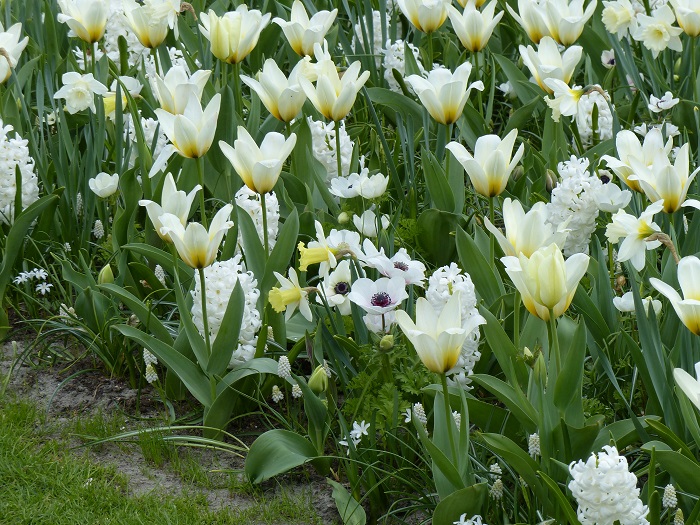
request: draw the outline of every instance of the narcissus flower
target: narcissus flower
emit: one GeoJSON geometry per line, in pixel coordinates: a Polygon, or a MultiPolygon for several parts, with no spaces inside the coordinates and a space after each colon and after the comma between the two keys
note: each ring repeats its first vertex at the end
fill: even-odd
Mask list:
{"type": "Polygon", "coordinates": [[[602,12],[602,20],[607,31],[612,34],[616,34],[619,41],[626,35],[635,31],[637,26],[636,11],[630,0],[614,0],[612,1],[603,1],[604,8],[602,12]]]}
{"type": "Polygon", "coordinates": [[[618,261],[622,262],[630,260],[633,266],[639,271],[643,270],[645,263],[645,250],[654,250],[662,244],[659,240],[645,240],[656,233],[661,233],[661,229],[653,220],[653,216],[662,211],[664,206],[663,201],[658,201],[651,204],[638,218],[621,209],[612,216],[612,222],[607,225],[605,234],[609,242],[616,243],[625,238],[618,250],[618,261]]]}
{"type": "Polygon", "coordinates": [[[156,74],[151,82],[154,94],[155,94],[162,109],[168,113],[177,114],[183,114],[191,97],[201,101],[203,90],[211,74],[211,70],[199,70],[190,75],[183,66],[174,66],[162,77],[156,74]]]}
{"type": "Polygon", "coordinates": [[[578,106],[581,98],[585,91],[581,86],[576,86],[570,87],[564,82],[558,79],[548,78],[544,80],[545,85],[551,90],[554,98],[545,97],[544,99],[547,104],[552,110],[552,119],[558,123],[561,116],[576,116],[578,112],[578,106]]]}
{"type": "Polygon", "coordinates": [[[677,267],[677,275],[683,297],[672,287],[659,279],[655,278],[650,279],[651,285],[668,299],[671,303],[679,318],[688,329],[696,335],[700,335],[700,283],[697,278],[700,274],[700,259],[694,256],[689,256],[681,259],[677,267]]]}
{"type": "Polygon", "coordinates": [[[271,305],[274,310],[279,313],[285,311],[285,320],[289,321],[298,307],[303,317],[310,321],[312,320],[312,314],[308,300],[308,289],[302,288],[299,283],[295,268],[289,268],[288,274],[289,280],[277,272],[273,272],[281,287],[275,287],[270,290],[268,298],[271,305]]]}
{"type": "Polygon", "coordinates": [[[448,14],[454,30],[463,46],[468,50],[472,52],[477,52],[482,50],[487,44],[495,27],[503,16],[503,11],[494,16],[497,2],[491,1],[481,12],[477,8],[476,0],[467,0],[463,13],[461,13],[454,6],[449,5],[448,10],[448,14]]]}
{"type": "Polygon", "coordinates": [[[189,266],[195,269],[202,269],[208,267],[215,261],[220,244],[225,234],[234,224],[229,218],[234,207],[229,203],[219,210],[212,221],[208,231],[201,223],[190,222],[185,229],[178,216],[168,213],[160,216],[159,220],[162,225],[160,229],[161,236],[169,236],[182,260],[189,266]]]}
{"type": "Polygon", "coordinates": [[[26,37],[20,41],[22,29],[22,23],[13,24],[6,32],[0,22],[0,48],[4,49],[6,54],[0,57],[0,83],[5,82],[11,75],[12,68],[16,67],[18,61],[30,38],[26,37]]]}
{"type": "Polygon", "coordinates": [[[513,156],[513,148],[518,133],[518,129],[514,129],[503,139],[495,135],[485,135],[478,138],[476,142],[473,157],[464,146],[457,142],[451,142],[446,146],[465,169],[476,191],[480,194],[487,197],[493,197],[501,194],[505,188],[511,173],[522,157],[524,152],[524,144],[521,144],[513,156]]]}
{"type": "Polygon", "coordinates": [[[281,70],[274,59],[268,59],[264,63],[262,71],[258,74],[256,79],[243,75],[241,77],[242,82],[249,86],[258,96],[265,107],[274,117],[283,122],[290,122],[299,114],[306,99],[306,95],[300,84],[298,79],[307,64],[305,60],[299,61],[287,78],[281,70]]]}
{"type": "Polygon", "coordinates": [[[675,21],[675,17],[671,9],[668,5],[664,5],[653,10],[650,17],[644,14],[637,15],[638,25],[632,36],[636,40],[641,42],[645,47],[651,51],[654,58],[658,57],[659,53],[667,48],[680,52],[682,51],[682,44],[679,37],[683,30],[672,25],[675,21]]]}
{"type": "Polygon", "coordinates": [[[524,63],[528,68],[538,85],[550,94],[554,91],[546,85],[545,79],[556,78],[568,84],[572,77],[576,66],[581,58],[583,50],[582,46],[571,46],[560,54],[556,41],[549,36],[545,36],[540,40],[537,51],[531,46],[519,46],[520,53],[524,63]]]}
{"type": "Polygon", "coordinates": [[[318,11],[310,19],[303,3],[299,0],[295,0],[292,6],[291,13],[291,20],[288,22],[280,18],[276,18],[272,20],[275,24],[279,25],[293,50],[302,57],[306,55],[310,56],[314,56],[314,45],[322,43],[326,34],[331,27],[336,17],[338,10],[328,11],[318,11]]]}
{"type": "Polygon", "coordinates": [[[104,34],[110,9],[110,5],[108,0],[58,0],[58,4],[61,10],[56,19],[62,23],[66,23],[70,29],[69,36],[76,36],[88,43],[91,44],[100,40],[104,34]]]}
{"type": "Polygon", "coordinates": [[[447,18],[447,8],[450,3],[450,0],[396,0],[397,4],[404,15],[419,31],[426,33],[431,33],[440,28],[447,18]]]}
{"type": "Polygon", "coordinates": [[[160,221],[161,216],[167,214],[173,215],[177,217],[183,227],[185,226],[190,213],[192,204],[197,194],[201,189],[201,185],[196,185],[188,194],[183,191],[178,191],[175,181],[171,173],[167,173],[163,186],[161,201],[162,205],[150,200],[140,200],[138,205],[146,207],[147,213],[153,224],[155,230],[162,239],[167,242],[171,242],[169,234],[162,234],[161,229],[162,225],[160,221]]]}
{"type": "Polygon", "coordinates": [[[92,112],[96,112],[96,108],[94,99],[95,95],[105,95],[108,91],[107,87],[95,79],[92,73],[82,74],[75,72],[70,72],[63,74],[62,79],[63,86],[54,94],[54,99],[65,99],[67,113],[73,114],[84,110],[90,108],[92,112]]]}
{"type": "Polygon", "coordinates": [[[456,69],[454,73],[445,68],[437,67],[428,73],[426,79],[418,75],[411,75],[405,79],[411,86],[433,119],[442,124],[448,125],[457,121],[462,114],[472,88],[482,91],[485,87],[481,81],[477,81],[470,84],[468,82],[472,67],[469,62],[465,62],[456,69]]]}
{"type": "Polygon", "coordinates": [[[507,273],[522,296],[523,304],[530,313],[546,321],[550,321],[550,310],[555,318],[561,316],[568,308],[573,298],[580,280],[586,272],[590,258],[586,255],[579,253],[573,255],[565,261],[562,252],[554,243],[547,247],[538,249],[528,258],[521,254],[517,257],[508,256],[501,259],[505,266],[507,273]]]}
{"type": "Polygon", "coordinates": [[[241,4],[235,11],[229,12],[220,17],[211,9],[206,13],[200,13],[201,24],[200,28],[202,35],[210,41],[212,54],[218,59],[231,64],[237,64],[246,58],[258,43],[260,34],[269,22],[271,17],[269,13],[263,15],[259,10],[249,10],[245,4],[241,4]]]}
{"type": "Polygon", "coordinates": [[[281,172],[284,162],[291,153],[296,143],[296,136],[293,132],[285,141],[284,135],[276,132],[267,132],[259,148],[254,140],[243,126],[238,126],[238,137],[234,142],[233,147],[223,141],[219,141],[220,148],[248,188],[260,194],[270,192],[276,184],[281,172]]]}

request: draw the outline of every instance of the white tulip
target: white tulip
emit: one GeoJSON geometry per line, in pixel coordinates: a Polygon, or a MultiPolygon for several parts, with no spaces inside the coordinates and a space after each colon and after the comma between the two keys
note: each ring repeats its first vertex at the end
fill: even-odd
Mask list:
{"type": "Polygon", "coordinates": [[[165,39],[168,33],[169,27],[169,6],[165,3],[157,3],[151,2],[143,4],[139,4],[134,0],[122,0],[124,16],[128,26],[136,36],[141,44],[145,47],[150,49],[154,49],[160,45],[165,39]]]}
{"type": "Polygon", "coordinates": [[[448,14],[454,30],[464,47],[471,52],[477,52],[482,50],[487,44],[495,27],[503,16],[503,11],[494,16],[497,1],[491,1],[481,12],[477,9],[476,0],[468,0],[462,14],[452,5],[448,6],[448,14]]]}
{"type": "Polygon", "coordinates": [[[185,68],[181,65],[177,65],[173,67],[162,77],[156,74],[151,83],[153,91],[157,98],[162,109],[169,113],[176,114],[183,114],[191,98],[201,99],[204,88],[211,74],[211,70],[198,70],[190,76],[185,68]]]}
{"type": "Polygon", "coordinates": [[[12,69],[16,66],[23,51],[27,45],[29,40],[27,36],[20,41],[20,37],[22,32],[22,23],[13,24],[6,32],[0,22],[0,48],[4,49],[6,54],[0,57],[0,84],[10,78],[12,69]]]}
{"type": "Polygon", "coordinates": [[[235,11],[226,13],[220,17],[211,9],[206,13],[200,13],[201,24],[200,28],[202,35],[210,41],[212,54],[217,58],[228,63],[237,64],[247,57],[257,44],[262,31],[270,21],[271,15],[268,13],[264,15],[258,10],[249,10],[245,4],[241,4],[235,11]]]}
{"type": "Polygon", "coordinates": [[[116,174],[111,175],[104,172],[101,172],[93,178],[89,179],[88,183],[89,187],[98,197],[105,198],[109,197],[117,191],[119,180],[119,175],[115,173],[116,174]]]}
{"type": "Polygon", "coordinates": [[[242,75],[240,80],[254,90],[267,110],[276,118],[286,123],[291,121],[300,113],[306,99],[306,95],[299,82],[298,78],[301,73],[308,65],[305,60],[299,61],[287,78],[281,70],[274,59],[268,59],[264,63],[262,71],[257,75],[257,79],[242,75]]]}
{"type": "Polygon", "coordinates": [[[693,37],[700,36],[700,0],[669,0],[674,9],[678,24],[688,36],[693,37]]]}
{"type": "Polygon", "coordinates": [[[548,24],[548,19],[545,2],[541,2],[537,0],[518,0],[518,13],[516,13],[510,5],[506,3],[506,7],[511,15],[526,32],[531,41],[536,44],[540,43],[541,39],[546,36],[551,36],[548,24]]]}
{"type": "Polygon", "coordinates": [[[700,335],[700,282],[698,278],[700,275],[700,259],[694,256],[688,256],[681,259],[677,266],[677,276],[683,297],[672,287],[659,279],[651,278],[650,281],[651,285],[668,299],[671,303],[678,316],[683,323],[690,331],[696,335],[700,335]]]}
{"type": "Polygon", "coordinates": [[[684,370],[679,368],[674,369],[673,375],[677,385],[694,405],[700,410],[700,362],[695,364],[696,377],[699,379],[694,378],[684,370]]]}
{"type": "Polygon", "coordinates": [[[536,82],[544,90],[551,94],[552,90],[545,84],[545,80],[549,78],[559,79],[568,84],[572,77],[576,66],[581,58],[583,50],[582,46],[572,46],[560,53],[556,41],[549,36],[545,36],[540,40],[537,51],[531,46],[519,46],[520,53],[524,63],[528,68],[536,82]]]}
{"type": "Polygon", "coordinates": [[[426,33],[431,33],[440,28],[447,18],[447,8],[451,0],[396,0],[397,4],[404,15],[419,31],[426,33]]]}
{"type": "Polygon", "coordinates": [[[299,0],[295,0],[292,6],[291,13],[291,18],[289,22],[279,18],[271,20],[281,27],[284,34],[293,50],[300,56],[313,56],[315,43],[321,44],[336,18],[338,10],[328,11],[318,11],[310,19],[303,3],[299,0]]]}
{"type": "Polygon", "coordinates": [[[110,10],[110,4],[108,0],[58,0],[58,4],[61,10],[57,17],[58,22],[67,24],[70,29],[69,36],[76,36],[88,43],[91,44],[100,40],[104,34],[110,10]]]}
{"type": "Polygon", "coordinates": [[[584,10],[583,5],[585,0],[547,0],[546,4],[548,25],[552,38],[562,45],[568,46],[574,43],[580,36],[586,23],[593,15],[597,6],[597,0],[590,1],[584,10]]]}
{"type": "Polygon", "coordinates": [[[159,218],[163,215],[168,214],[176,216],[184,228],[190,215],[192,203],[193,203],[198,191],[202,189],[199,184],[192,189],[189,194],[183,191],[178,191],[175,181],[171,173],[167,173],[163,186],[161,200],[162,205],[150,200],[140,200],[139,205],[144,206],[157,234],[166,242],[172,242],[168,234],[163,235],[161,232],[162,225],[159,218]]]}
{"type": "Polygon", "coordinates": [[[363,235],[367,237],[376,238],[378,235],[378,231],[385,230],[389,227],[390,223],[389,217],[386,215],[377,215],[373,210],[367,210],[361,215],[353,215],[353,222],[358,231],[363,235]],[[377,224],[378,219],[379,220],[379,230],[377,224]]]}

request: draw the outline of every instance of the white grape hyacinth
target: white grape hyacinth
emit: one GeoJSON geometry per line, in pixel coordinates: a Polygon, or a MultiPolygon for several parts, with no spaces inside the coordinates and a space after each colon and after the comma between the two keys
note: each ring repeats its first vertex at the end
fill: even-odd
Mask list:
{"type": "Polygon", "coordinates": [[[28,140],[22,138],[16,133],[11,125],[4,125],[0,118],[0,223],[9,224],[13,222],[15,213],[15,199],[17,191],[16,182],[16,171],[18,167],[21,174],[21,200],[23,209],[38,200],[39,196],[38,178],[35,172],[35,162],[29,153],[28,140]]]}
{"type": "MultiPolygon", "coordinates": [[[[250,360],[254,357],[257,340],[257,335],[262,325],[261,318],[256,306],[260,293],[257,287],[257,281],[251,272],[246,270],[245,265],[240,261],[242,256],[238,255],[226,261],[216,262],[204,270],[206,291],[207,312],[211,343],[215,341],[222,323],[230,297],[237,282],[240,282],[245,298],[244,312],[239,337],[238,346],[234,351],[229,366],[232,367],[250,360]]],[[[200,280],[195,280],[195,288],[192,294],[193,300],[192,315],[194,323],[200,333],[204,334],[200,280]]]]}
{"type": "Polygon", "coordinates": [[[578,504],[577,516],[582,525],[613,525],[616,521],[623,525],[648,525],[647,515],[649,510],[642,502],[639,496],[640,491],[637,487],[637,478],[634,473],[629,472],[627,459],[619,454],[614,446],[603,446],[604,450],[597,455],[593,454],[585,461],[571,462],[569,469],[573,479],[568,486],[578,504]]]}
{"type": "MultiPolygon", "coordinates": [[[[260,242],[264,243],[263,220],[262,207],[259,194],[258,194],[244,185],[238,191],[235,195],[236,204],[250,215],[256,228],[260,242]]],[[[280,209],[278,198],[273,190],[266,195],[267,224],[269,248],[271,252],[274,247],[276,242],[279,229],[280,209]]],[[[243,249],[242,232],[239,228],[237,250],[240,251],[243,249]]]]}
{"type": "MultiPolygon", "coordinates": [[[[477,302],[474,285],[469,274],[463,272],[454,262],[449,265],[439,268],[429,277],[426,298],[437,312],[441,311],[455,292],[460,291],[461,316],[463,325],[475,316],[479,315],[476,306],[477,302]]],[[[478,351],[480,336],[478,325],[468,335],[462,347],[461,354],[452,370],[446,372],[453,382],[466,388],[470,388],[471,379],[468,377],[473,374],[473,369],[482,354],[478,351]]]]}

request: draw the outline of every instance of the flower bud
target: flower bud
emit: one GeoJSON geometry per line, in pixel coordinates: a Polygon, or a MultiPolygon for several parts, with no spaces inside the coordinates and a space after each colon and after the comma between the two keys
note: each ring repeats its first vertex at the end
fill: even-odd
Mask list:
{"type": "Polygon", "coordinates": [[[547,169],[546,174],[546,188],[549,193],[551,193],[556,186],[557,186],[558,180],[555,172],[549,169],[547,169]]]}
{"type": "Polygon", "coordinates": [[[110,284],[114,282],[114,275],[109,264],[104,266],[100,272],[99,272],[97,281],[99,285],[106,284],[110,284]]]}
{"type": "Polygon", "coordinates": [[[517,181],[524,173],[524,168],[521,166],[517,166],[513,171],[511,177],[514,181],[517,181]]]}
{"type": "Polygon", "coordinates": [[[381,351],[386,352],[390,351],[394,346],[394,339],[393,335],[389,334],[388,334],[383,337],[382,338],[379,345],[381,351]]]}
{"type": "Polygon", "coordinates": [[[341,212],[338,217],[338,221],[340,225],[345,224],[349,222],[351,217],[350,216],[347,212],[341,212]]]}
{"type": "Polygon", "coordinates": [[[308,382],[308,385],[313,392],[317,394],[323,393],[328,387],[328,377],[324,368],[323,365],[318,365],[312,374],[308,382]]]}
{"type": "Polygon", "coordinates": [[[547,379],[547,375],[546,364],[544,358],[544,354],[540,353],[537,358],[534,365],[534,371],[535,379],[540,386],[543,387],[546,385],[547,379]]]}

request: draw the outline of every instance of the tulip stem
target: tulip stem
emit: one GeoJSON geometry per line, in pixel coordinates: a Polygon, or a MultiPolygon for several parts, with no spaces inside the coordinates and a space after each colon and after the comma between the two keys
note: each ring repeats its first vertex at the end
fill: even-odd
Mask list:
{"type": "Polygon", "coordinates": [[[203,322],[205,341],[208,356],[211,356],[211,345],[209,327],[207,311],[206,292],[206,288],[205,277],[203,268],[198,268],[200,283],[203,322]]]}
{"type": "Polygon", "coordinates": [[[241,117],[243,117],[243,105],[241,89],[242,89],[240,77],[240,70],[241,64],[237,63],[233,64],[234,84],[235,100],[236,106],[236,110],[241,117]]]}
{"type": "Polygon", "coordinates": [[[698,100],[697,93],[697,80],[696,57],[696,45],[697,43],[695,38],[691,36],[690,40],[691,56],[691,83],[692,93],[691,99],[694,101],[698,100]]]}
{"type": "Polygon", "coordinates": [[[265,260],[267,261],[269,254],[269,249],[268,226],[267,216],[266,201],[265,199],[266,193],[264,192],[260,194],[260,198],[262,215],[263,225],[263,240],[265,256],[265,260]]]}
{"type": "Polygon", "coordinates": [[[553,309],[549,309],[549,315],[548,326],[550,334],[550,361],[553,357],[554,361],[556,376],[552,379],[556,380],[559,374],[561,367],[561,362],[560,349],[557,331],[556,321],[553,309]]]}
{"type": "Polygon", "coordinates": [[[520,322],[520,307],[521,299],[519,291],[516,290],[514,297],[514,306],[513,331],[514,345],[519,352],[520,322]]]}
{"type": "Polygon", "coordinates": [[[157,50],[156,48],[152,48],[151,51],[151,55],[153,58],[157,75],[160,76],[161,74],[157,50]]]}
{"type": "Polygon", "coordinates": [[[454,435],[453,431],[452,414],[449,398],[449,392],[447,382],[446,373],[441,373],[440,377],[442,385],[444,399],[445,417],[445,423],[447,426],[450,444],[451,446],[452,460],[453,464],[457,462],[458,458],[454,435]]]}
{"type": "MultiPolygon", "coordinates": [[[[495,225],[495,215],[494,202],[494,198],[492,195],[489,199],[489,218],[492,225],[495,225]]],[[[489,261],[490,263],[495,260],[495,237],[493,233],[491,233],[490,238],[490,257],[489,261]]]]}
{"type": "Polygon", "coordinates": [[[201,189],[199,193],[201,220],[203,226],[208,229],[208,225],[205,210],[205,202],[204,193],[205,189],[204,182],[204,175],[203,158],[199,156],[196,160],[198,175],[199,182],[201,189]]]}
{"type": "Polygon", "coordinates": [[[428,70],[432,69],[433,59],[433,37],[432,32],[431,32],[427,34],[428,60],[429,58],[428,66],[428,70]]]}
{"type": "Polygon", "coordinates": [[[337,177],[343,177],[342,168],[341,143],[340,130],[340,121],[335,121],[335,136],[336,148],[337,170],[337,177]]]}

